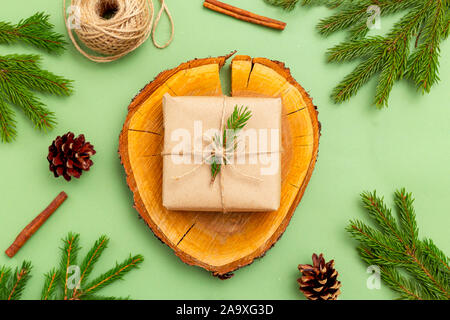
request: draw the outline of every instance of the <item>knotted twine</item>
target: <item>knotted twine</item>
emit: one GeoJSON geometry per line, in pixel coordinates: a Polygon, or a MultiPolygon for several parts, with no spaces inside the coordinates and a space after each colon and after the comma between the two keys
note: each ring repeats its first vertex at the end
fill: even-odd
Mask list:
{"type": "MultiPolygon", "coordinates": [[[[176,153],[164,150],[161,154],[163,156],[170,156],[174,155],[179,156],[189,155],[194,157],[198,156],[202,157],[202,162],[198,165],[185,173],[181,175],[172,177],[175,180],[179,180],[192,174],[202,167],[205,164],[211,164],[212,158],[219,159],[219,163],[232,169],[237,173],[246,178],[260,182],[264,181],[256,176],[249,175],[236,168],[232,162],[230,156],[234,156],[236,153],[234,147],[223,148],[223,143],[217,144],[209,135],[203,134],[203,140],[212,143],[213,148],[211,150],[199,152],[195,151],[184,151],[176,153]]],[[[227,213],[227,212],[224,194],[224,176],[222,172],[223,168],[219,173],[219,186],[221,201],[222,213],[227,213]]],[[[250,152],[246,151],[240,154],[241,156],[281,153],[281,149],[277,151],[272,151],[250,152]]],[[[222,115],[220,125],[219,132],[223,132],[225,128],[225,113],[226,109],[225,100],[225,96],[223,99],[222,115]]]]}
{"type": "Polygon", "coordinates": [[[167,6],[165,0],[161,0],[161,8],[157,16],[153,27],[154,11],[153,0],[71,0],[71,8],[73,16],[68,18],[66,12],[66,0],[64,0],[64,12],[65,22],[69,37],[77,50],[87,58],[96,62],[110,62],[118,59],[135,50],[152,35],[153,42],[156,47],[162,49],[170,45],[173,39],[174,33],[174,24],[173,19],[167,6]],[[157,43],[155,34],[162,15],[165,10],[171,25],[171,35],[169,40],[163,45],[157,43]],[[87,47],[96,53],[105,55],[104,56],[92,55],[83,50],[75,38],[73,31],[74,30],[79,40],[87,47]],[[105,17],[106,13],[111,13],[111,18],[105,17]]]}

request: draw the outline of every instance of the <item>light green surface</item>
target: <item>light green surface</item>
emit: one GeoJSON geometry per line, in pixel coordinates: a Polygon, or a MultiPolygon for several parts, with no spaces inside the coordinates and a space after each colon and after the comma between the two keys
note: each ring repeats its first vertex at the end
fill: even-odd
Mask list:
{"type": "MultiPolygon", "coordinates": [[[[81,232],[81,244],[86,250],[100,234],[108,234],[113,239],[98,266],[97,273],[104,270],[131,253],[142,253],[146,259],[140,270],[127,274],[125,282],[119,282],[102,292],[107,295],[129,295],[136,299],[301,299],[296,283],[298,263],[309,263],[312,252],[323,252],[328,259],[334,258],[340,274],[343,299],[390,299],[395,296],[384,285],[381,290],[367,290],[366,285],[367,273],[355,250],[356,243],[343,231],[350,218],[366,218],[359,201],[360,191],[377,189],[391,203],[394,188],[405,187],[415,195],[420,235],[431,237],[444,252],[450,253],[449,233],[450,150],[449,123],[450,40],[442,45],[441,82],[429,95],[421,96],[404,80],[392,91],[389,109],[380,111],[371,106],[375,84],[373,80],[349,103],[334,106],[329,97],[332,87],[355,66],[348,64],[343,66],[325,64],[324,51],[344,38],[342,33],[324,40],[314,29],[317,20],[330,12],[324,8],[298,8],[289,13],[267,5],[261,0],[245,1],[231,0],[227,2],[288,22],[286,30],[279,32],[238,21],[203,9],[201,0],[167,0],[176,24],[175,40],[169,48],[158,51],[149,40],[134,53],[114,63],[96,64],[85,59],[70,45],[68,51],[61,56],[44,55],[44,66],[54,72],[75,80],[75,94],[68,98],[43,97],[45,101],[56,113],[60,124],[49,134],[36,132],[29,121],[18,111],[18,139],[14,143],[0,146],[0,249],[6,249],[21,229],[63,189],[70,198],[12,260],[0,253],[0,264],[15,265],[26,259],[34,261],[33,277],[24,298],[38,298],[43,284],[42,274],[58,263],[60,240],[68,231],[81,232]],[[160,242],[137,216],[118,156],[118,137],[127,113],[127,106],[134,95],[160,72],[190,59],[222,55],[236,49],[239,53],[285,61],[294,76],[310,93],[319,109],[322,132],[317,165],[303,199],[283,237],[265,257],[238,271],[232,280],[220,281],[201,269],[183,264],[168,247],[160,242]],[[62,179],[54,179],[48,170],[47,147],[56,136],[70,131],[84,133],[97,150],[92,171],[82,176],[81,180],[68,183],[62,179]]],[[[49,13],[59,32],[64,32],[61,1],[49,0],[42,1],[16,0],[2,3],[0,20],[18,21],[42,9],[49,13]]],[[[22,45],[0,46],[1,54],[17,52],[38,52],[22,45]]],[[[161,43],[168,31],[167,24],[165,20],[159,30],[161,43]]],[[[224,70],[225,89],[229,88],[229,67],[224,70]]]]}

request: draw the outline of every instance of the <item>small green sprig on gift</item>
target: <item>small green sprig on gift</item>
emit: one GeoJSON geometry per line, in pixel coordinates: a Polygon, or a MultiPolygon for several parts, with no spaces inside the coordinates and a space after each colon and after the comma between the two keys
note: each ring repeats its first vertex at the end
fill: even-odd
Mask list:
{"type": "MultiPolygon", "coordinates": [[[[78,263],[78,254],[80,250],[78,234],[69,233],[67,237],[63,239],[62,255],[59,266],[53,269],[45,275],[45,281],[41,296],[41,300],[109,300],[128,299],[122,298],[97,295],[99,290],[112,283],[123,278],[125,274],[132,270],[137,268],[144,260],[141,255],[131,256],[104,273],[89,281],[88,278],[92,272],[102,253],[107,247],[109,240],[106,236],[101,236],[95,243],[81,262],[82,263],[78,263]],[[70,268],[76,266],[79,270],[79,274],[73,273],[70,268]]],[[[13,273],[11,268],[4,267],[0,267],[0,300],[19,300],[30,278],[30,273],[32,268],[30,262],[24,262],[20,268],[16,268],[13,273]]]]}
{"type": "Polygon", "coordinates": [[[361,257],[367,264],[379,266],[381,273],[381,277],[388,286],[399,294],[401,299],[418,300],[450,300],[450,273],[449,258],[429,239],[419,240],[418,235],[418,228],[415,216],[412,194],[408,193],[403,189],[395,193],[395,201],[398,211],[399,219],[395,219],[390,210],[384,203],[383,198],[378,197],[376,192],[370,193],[366,192],[361,195],[363,203],[369,215],[376,223],[379,228],[373,228],[358,220],[351,221],[347,230],[359,243],[358,251],[361,257]]]}
{"type": "MultiPolygon", "coordinates": [[[[246,107],[243,106],[239,107],[236,105],[233,112],[228,119],[225,127],[223,133],[223,137],[215,136],[213,143],[217,144],[226,151],[231,147],[234,151],[237,147],[237,141],[236,139],[239,132],[241,130],[245,127],[252,115],[251,111],[246,107]]],[[[219,159],[214,153],[211,158],[211,169],[212,183],[219,173],[222,167],[222,164],[226,164],[226,158],[219,159]]]]}
{"type": "Polygon", "coordinates": [[[299,2],[303,5],[324,5],[337,11],[335,14],[321,20],[317,26],[318,31],[325,36],[344,30],[348,31],[348,39],[340,44],[328,50],[326,54],[329,62],[341,63],[359,60],[360,64],[336,86],[331,95],[336,104],[346,101],[353,97],[371,78],[378,77],[374,103],[379,108],[388,106],[388,99],[395,83],[405,78],[411,80],[422,93],[429,93],[431,88],[439,82],[439,64],[441,43],[448,38],[450,21],[450,2],[446,0],[387,0],[383,1],[357,0],[266,0],[266,2],[291,10],[299,2]],[[369,10],[374,4],[380,11],[380,17],[402,12],[404,16],[383,36],[367,36],[369,31],[368,24],[374,12],[369,10]]]}

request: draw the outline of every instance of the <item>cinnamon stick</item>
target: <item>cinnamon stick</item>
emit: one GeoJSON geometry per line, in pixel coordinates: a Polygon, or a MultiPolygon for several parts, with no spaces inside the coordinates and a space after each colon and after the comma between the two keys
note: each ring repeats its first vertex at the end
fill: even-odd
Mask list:
{"type": "Polygon", "coordinates": [[[67,198],[67,194],[65,192],[61,192],[50,204],[47,208],[43,211],[30,223],[29,223],[17,237],[13,243],[5,252],[11,259],[28,240],[45,222],[60,206],[67,198]]]}
{"type": "Polygon", "coordinates": [[[233,6],[216,0],[205,0],[204,7],[220,13],[222,13],[240,20],[280,30],[284,30],[286,26],[286,23],[250,12],[233,6]]]}

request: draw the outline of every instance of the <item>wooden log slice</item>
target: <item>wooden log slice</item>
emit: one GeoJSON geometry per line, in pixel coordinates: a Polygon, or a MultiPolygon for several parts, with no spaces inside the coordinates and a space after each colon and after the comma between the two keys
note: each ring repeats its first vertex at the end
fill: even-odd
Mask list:
{"type": "Polygon", "coordinates": [[[162,205],[162,151],[164,135],[162,107],[162,97],[166,93],[176,96],[219,96],[223,94],[219,77],[219,73],[229,56],[222,57],[192,60],[175,68],[161,73],[136,96],[128,108],[128,114],[120,136],[119,154],[127,176],[127,182],[134,196],[135,207],[141,216],[159,239],[168,245],[183,262],[201,267],[224,279],[230,277],[232,272],[253,262],[255,258],[263,256],[276,242],[284,232],[305,190],[314,168],[318,152],[320,129],[316,109],[307,93],[292,77],[289,70],[281,63],[262,58],[251,58],[247,56],[236,56],[232,62],[232,96],[256,96],[281,97],[283,101],[282,142],[282,192],[280,209],[274,212],[260,213],[228,213],[182,212],[166,210],[162,205]]]}

